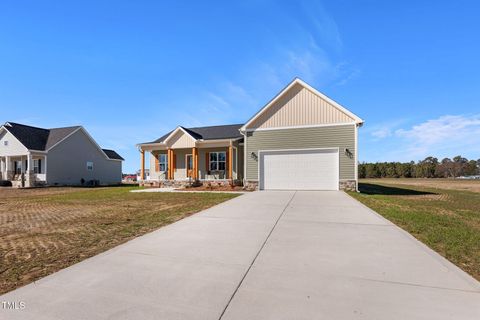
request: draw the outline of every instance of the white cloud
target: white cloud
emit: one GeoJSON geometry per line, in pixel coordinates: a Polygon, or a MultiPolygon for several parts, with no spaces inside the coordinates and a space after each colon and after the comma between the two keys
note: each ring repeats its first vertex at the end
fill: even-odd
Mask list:
{"type": "Polygon", "coordinates": [[[377,130],[371,132],[371,135],[376,138],[381,139],[388,137],[392,135],[392,131],[388,128],[381,128],[377,130]]]}
{"type": "Polygon", "coordinates": [[[471,136],[479,133],[480,127],[480,115],[470,117],[466,117],[462,115],[445,115],[433,120],[429,120],[423,123],[413,126],[410,130],[400,129],[396,130],[395,134],[400,137],[414,140],[417,145],[423,145],[428,146],[441,143],[443,144],[447,141],[453,141],[467,139],[467,141],[473,140],[470,138],[474,138],[477,144],[480,136],[471,136]]]}
{"type": "Polygon", "coordinates": [[[408,157],[412,159],[419,159],[431,155],[438,157],[451,157],[459,154],[475,158],[479,157],[480,149],[480,115],[467,116],[463,115],[445,115],[436,119],[432,119],[413,126],[409,129],[399,129],[395,131],[394,136],[400,139],[399,149],[396,153],[402,152],[402,157],[408,157]]]}
{"type": "Polygon", "coordinates": [[[362,129],[361,134],[367,134],[375,139],[374,141],[387,138],[392,136],[397,128],[406,123],[406,119],[394,119],[396,120],[391,120],[371,125],[371,124],[362,129]]]}

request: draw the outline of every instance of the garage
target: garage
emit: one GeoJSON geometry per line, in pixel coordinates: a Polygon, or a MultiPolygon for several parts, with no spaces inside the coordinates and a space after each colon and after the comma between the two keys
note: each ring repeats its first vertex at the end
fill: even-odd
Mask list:
{"type": "Polygon", "coordinates": [[[339,190],[339,152],[338,148],[330,148],[328,149],[281,150],[259,151],[259,164],[260,190],[339,190]]]}

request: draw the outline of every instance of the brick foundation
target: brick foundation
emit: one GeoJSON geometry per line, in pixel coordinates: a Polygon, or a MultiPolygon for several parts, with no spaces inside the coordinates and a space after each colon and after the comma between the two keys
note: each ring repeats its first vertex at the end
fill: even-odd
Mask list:
{"type": "MultiPolygon", "coordinates": [[[[197,186],[202,185],[207,185],[209,184],[213,186],[228,186],[231,184],[231,180],[202,180],[198,181],[192,180],[193,181],[185,180],[145,180],[138,182],[140,186],[150,187],[169,188],[181,188],[196,184],[197,186]]],[[[242,182],[239,180],[235,180],[234,183],[237,186],[241,186],[242,182]]]]}

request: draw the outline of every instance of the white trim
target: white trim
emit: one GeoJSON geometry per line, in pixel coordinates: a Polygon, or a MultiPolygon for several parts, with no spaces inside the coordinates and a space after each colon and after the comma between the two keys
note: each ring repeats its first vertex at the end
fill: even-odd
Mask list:
{"type": "Polygon", "coordinates": [[[261,185],[260,176],[261,178],[260,171],[261,157],[261,153],[276,152],[287,152],[300,151],[331,150],[335,150],[337,153],[338,169],[337,182],[336,187],[337,187],[336,191],[340,190],[339,183],[341,179],[340,178],[340,148],[338,147],[330,147],[328,148],[312,148],[290,149],[280,149],[262,150],[258,150],[257,177],[259,178],[256,180],[248,180],[251,181],[257,181],[259,190],[262,190],[261,185]]]}
{"type": "Polygon", "coordinates": [[[239,173],[238,170],[238,148],[234,146],[233,145],[233,149],[235,149],[235,162],[236,160],[235,168],[236,176],[236,180],[238,180],[239,173]]]}
{"type": "Polygon", "coordinates": [[[241,134],[244,136],[244,146],[243,151],[244,155],[244,165],[243,163],[244,168],[243,177],[243,182],[245,186],[247,181],[247,161],[246,163],[247,157],[247,134],[246,132],[241,134]]]}
{"type": "Polygon", "coordinates": [[[197,143],[201,144],[205,143],[214,142],[230,142],[237,141],[243,138],[241,137],[237,138],[233,138],[217,139],[210,139],[206,140],[202,139],[197,140],[197,143]]]}
{"type": "Polygon", "coordinates": [[[355,188],[357,192],[359,191],[358,186],[358,127],[356,124],[354,128],[355,132],[355,145],[354,166],[355,173],[356,188],[355,188]]]}
{"type": "Polygon", "coordinates": [[[172,137],[180,130],[190,137],[194,142],[199,141],[196,139],[183,128],[184,127],[178,126],[169,136],[162,141],[162,143],[166,144],[168,140],[172,137]]]}
{"type": "Polygon", "coordinates": [[[321,98],[325,100],[333,106],[349,116],[356,121],[354,122],[359,124],[365,122],[361,118],[357,116],[327,96],[316,89],[312,87],[299,78],[296,78],[288,85],[269,102],[261,109],[240,128],[241,131],[245,131],[250,124],[254,121],[277,101],[296,84],[300,84],[305,88],[311,91],[315,94],[321,98]]]}
{"type": "Polygon", "coordinates": [[[29,149],[29,152],[39,153],[43,154],[47,154],[47,151],[43,151],[39,150],[29,149]]]}
{"type": "Polygon", "coordinates": [[[347,122],[343,123],[334,123],[326,124],[308,125],[292,126],[284,127],[280,127],[260,128],[246,129],[245,132],[266,131],[281,130],[292,129],[313,128],[324,127],[341,126],[352,125],[356,125],[356,123],[354,122],[347,122]]]}

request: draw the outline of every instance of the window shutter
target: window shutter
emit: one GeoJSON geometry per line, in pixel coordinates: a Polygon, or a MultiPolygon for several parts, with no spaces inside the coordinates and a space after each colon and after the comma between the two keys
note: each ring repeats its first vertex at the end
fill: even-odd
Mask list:
{"type": "Polygon", "coordinates": [[[159,168],[159,160],[160,154],[156,154],[158,155],[155,155],[155,170],[157,173],[160,169],[159,168]]]}
{"type": "Polygon", "coordinates": [[[205,155],[206,170],[206,174],[210,169],[209,162],[209,157],[210,153],[208,152],[206,152],[205,155]]]}
{"type": "Polygon", "coordinates": [[[38,174],[41,174],[42,173],[41,166],[41,159],[38,159],[38,174]]]}
{"type": "Polygon", "coordinates": [[[172,170],[176,170],[176,154],[173,154],[173,159],[172,170]]]}

